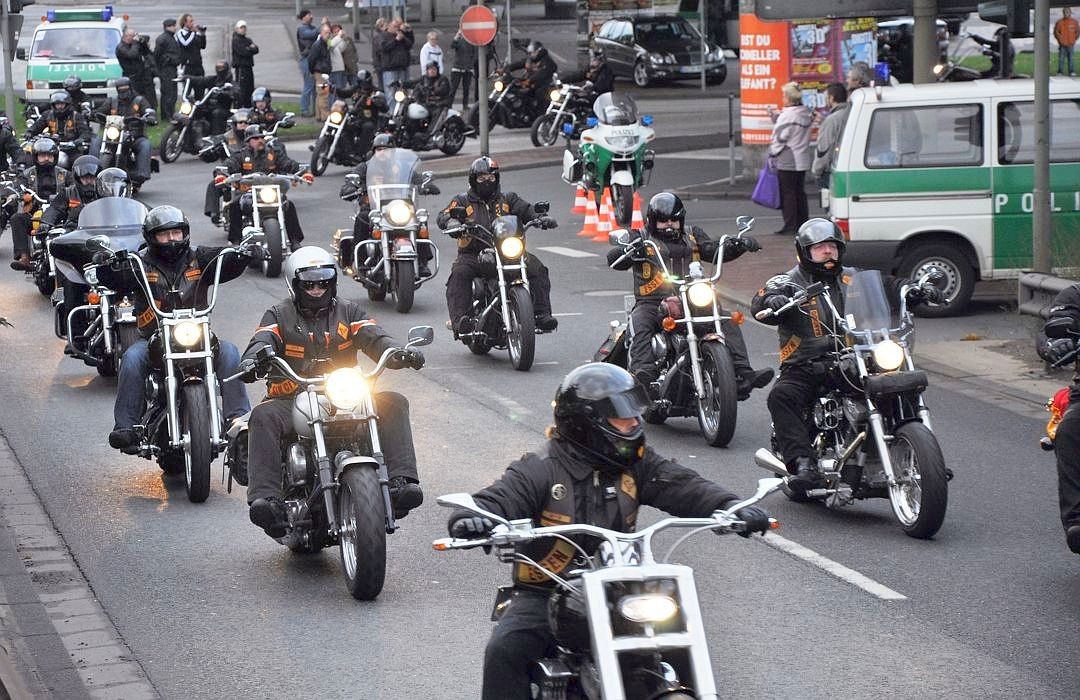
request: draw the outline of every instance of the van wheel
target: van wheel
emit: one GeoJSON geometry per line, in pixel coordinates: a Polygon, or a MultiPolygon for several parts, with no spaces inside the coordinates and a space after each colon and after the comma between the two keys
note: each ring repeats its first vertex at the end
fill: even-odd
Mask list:
{"type": "Polygon", "coordinates": [[[948,243],[932,243],[918,246],[904,257],[898,272],[901,276],[916,280],[933,269],[937,269],[944,274],[945,278],[937,283],[944,293],[945,303],[933,306],[923,304],[913,308],[914,313],[919,316],[932,318],[953,316],[958,314],[965,309],[971,298],[974,288],[976,272],[958,246],[948,243]]]}

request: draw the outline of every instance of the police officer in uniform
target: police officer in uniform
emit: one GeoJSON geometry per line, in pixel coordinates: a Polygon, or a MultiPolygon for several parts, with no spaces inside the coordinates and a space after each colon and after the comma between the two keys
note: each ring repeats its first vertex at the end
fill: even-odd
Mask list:
{"type": "MultiPolygon", "coordinates": [[[[267,345],[300,376],[324,374],[337,368],[355,366],[358,351],[377,361],[386,349],[400,345],[354,302],[337,297],[337,273],[333,256],[319,247],[307,246],[296,251],[287,259],[283,273],[291,296],[266,311],[245,352],[245,382],[252,382],[267,369],[255,366],[256,357],[267,345]]],[[[250,520],[272,537],[283,537],[287,520],[286,506],[281,499],[281,440],[292,432],[293,397],[298,388],[294,381],[276,375],[271,368],[267,380],[267,397],[252,410],[249,420],[248,500],[250,520]]],[[[389,476],[389,487],[395,518],[401,518],[424,501],[419,482],[406,397],[394,392],[380,391],[373,396],[380,419],[380,437],[389,476]]],[[[389,369],[422,368],[425,358],[418,348],[410,348],[397,353],[386,363],[389,369]]]]}
{"type": "MultiPolygon", "coordinates": [[[[554,402],[554,425],[544,446],[512,463],[499,480],[472,496],[481,508],[508,519],[529,519],[540,525],[586,523],[622,532],[634,532],[640,505],[649,505],[679,517],[707,517],[740,501],[735,494],[694,471],[662,456],[646,445],[642,414],[649,402],[644,390],[627,371],[608,363],[589,363],[572,370],[559,385],[554,402]]],[[[513,569],[514,598],[492,633],[485,652],[482,699],[487,700],[516,700],[529,697],[529,663],[554,653],[554,640],[548,626],[548,599],[553,584],[539,569],[518,562],[513,569]]],[[[570,544],[552,539],[525,544],[523,553],[559,574],[581,566],[570,544]]],[[[448,521],[450,535],[457,538],[484,538],[495,524],[468,511],[456,511],[448,521]]],[[[755,505],[740,509],[736,515],[747,524],[743,536],[769,529],[769,513],[755,505]]],[[[596,541],[586,537],[571,536],[586,552],[595,549],[596,541]]]]}
{"type": "MultiPolygon", "coordinates": [[[[489,228],[498,216],[515,215],[522,224],[538,217],[533,206],[512,192],[501,193],[499,167],[493,158],[482,156],[471,163],[468,179],[470,187],[467,192],[456,195],[437,217],[437,222],[441,229],[455,228],[464,223],[452,218],[452,209],[464,208],[469,223],[476,223],[489,228]]],[[[460,326],[470,309],[473,280],[481,275],[481,266],[478,255],[486,246],[465,233],[455,235],[458,239],[458,256],[453,265],[447,283],[447,303],[455,337],[472,331],[460,326]]],[[[551,313],[549,272],[545,265],[533,253],[525,253],[526,273],[533,302],[537,330],[549,332],[557,328],[558,322],[551,313]]],[[[554,221],[545,216],[542,228],[552,228],[556,226],[554,221]]]]}

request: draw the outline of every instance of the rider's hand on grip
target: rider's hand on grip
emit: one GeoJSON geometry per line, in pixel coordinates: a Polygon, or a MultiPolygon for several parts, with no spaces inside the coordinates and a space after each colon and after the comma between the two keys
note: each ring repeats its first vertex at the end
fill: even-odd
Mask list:
{"type": "Polygon", "coordinates": [[[264,249],[257,243],[250,242],[240,247],[238,252],[242,256],[258,260],[264,259],[265,255],[264,249]]]}
{"type": "Polygon", "coordinates": [[[542,229],[552,229],[558,226],[557,222],[553,219],[545,216],[540,219],[539,227],[542,229]]]}
{"type": "Polygon", "coordinates": [[[425,358],[420,350],[413,348],[408,348],[394,353],[388,360],[386,366],[390,369],[402,369],[408,367],[418,370],[422,368],[425,362],[425,358]]]}
{"type": "Polygon", "coordinates": [[[462,224],[458,219],[449,219],[445,228],[448,235],[453,238],[460,238],[464,231],[459,230],[462,224]]]}
{"type": "Polygon", "coordinates": [[[739,241],[742,247],[748,252],[757,252],[761,250],[761,245],[756,239],[748,235],[744,235],[736,240],[739,241]]]}
{"type": "Polygon", "coordinates": [[[774,312],[778,312],[783,307],[790,303],[791,299],[783,295],[773,295],[765,302],[765,306],[774,312]]]}
{"type": "Polygon", "coordinates": [[[737,534],[748,539],[754,532],[763,533],[770,529],[770,517],[767,511],[757,506],[748,506],[741,509],[735,513],[736,517],[743,521],[745,525],[742,531],[737,534]]]}
{"type": "Polygon", "coordinates": [[[1060,339],[1049,340],[1039,353],[1041,357],[1052,364],[1059,361],[1076,349],[1076,343],[1074,339],[1070,338],[1058,338],[1060,339]]]}
{"type": "Polygon", "coordinates": [[[908,302],[915,304],[928,303],[940,303],[944,301],[944,296],[941,290],[934,285],[928,284],[924,286],[916,286],[909,289],[907,293],[908,302]]]}
{"type": "Polygon", "coordinates": [[[315,177],[311,172],[307,172],[302,175],[302,178],[309,184],[313,184],[315,177]]]}
{"type": "Polygon", "coordinates": [[[495,524],[487,518],[479,516],[469,516],[457,520],[449,526],[449,533],[452,537],[460,539],[481,539],[487,537],[494,528],[495,524]]]}
{"type": "Polygon", "coordinates": [[[248,358],[242,360],[237,368],[241,371],[240,380],[245,383],[254,383],[258,378],[258,362],[254,359],[248,358]]]}

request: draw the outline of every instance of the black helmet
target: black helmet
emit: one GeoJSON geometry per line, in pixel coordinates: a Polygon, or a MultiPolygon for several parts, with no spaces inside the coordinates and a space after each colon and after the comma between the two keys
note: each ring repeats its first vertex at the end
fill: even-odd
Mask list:
{"type": "Polygon", "coordinates": [[[375,136],[372,143],[372,150],[377,151],[386,148],[394,148],[395,144],[391,134],[381,133],[375,136]]]}
{"type": "Polygon", "coordinates": [[[100,171],[97,177],[97,182],[96,186],[99,197],[126,197],[130,196],[130,182],[128,177],[124,170],[116,167],[111,167],[100,171]]]}
{"type": "Polygon", "coordinates": [[[82,82],[80,77],[76,75],[69,75],[64,80],[62,85],[65,91],[71,92],[81,90],[82,86],[82,82]]]}
{"type": "Polygon", "coordinates": [[[265,87],[258,87],[251,93],[251,101],[252,105],[259,101],[264,101],[266,104],[266,108],[270,107],[272,98],[270,90],[265,87]]]}
{"type": "Polygon", "coordinates": [[[100,168],[100,162],[98,158],[89,154],[78,157],[74,162],[72,166],[72,172],[75,178],[75,184],[80,196],[88,198],[93,196],[96,191],[96,177],[100,168]],[[95,178],[88,186],[82,183],[81,178],[89,176],[95,178]]]}
{"type": "Polygon", "coordinates": [[[282,272],[294,303],[299,310],[315,311],[328,308],[332,305],[336,297],[337,270],[334,256],[322,248],[315,246],[304,246],[291,254],[286,261],[282,272]],[[326,292],[319,297],[313,297],[302,288],[304,282],[309,283],[321,282],[329,285],[326,292]]]}
{"type": "Polygon", "coordinates": [[[250,124],[244,131],[244,138],[245,144],[254,138],[264,138],[265,136],[262,131],[261,127],[257,124],[250,124]]]}
{"type": "Polygon", "coordinates": [[[235,129],[238,124],[242,123],[245,125],[244,129],[245,131],[250,122],[250,111],[247,109],[239,109],[228,118],[228,127],[235,129]]]}
{"type": "Polygon", "coordinates": [[[812,276],[826,276],[835,277],[840,273],[846,244],[840,230],[833,221],[822,218],[814,218],[808,220],[800,226],[795,237],[796,252],[800,268],[812,276]],[[836,243],[838,250],[838,260],[821,263],[813,262],[810,255],[810,249],[813,245],[829,241],[836,243]]]}
{"type": "Polygon", "coordinates": [[[374,82],[371,73],[366,69],[361,69],[357,72],[356,77],[357,81],[362,89],[369,91],[374,90],[374,82]]]}
{"type": "Polygon", "coordinates": [[[231,77],[231,67],[228,61],[222,59],[215,62],[215,70],[217,77],[221,78],[224,77],[231,77]]]}
{"type": "Polygon", "coordinates": [[[45,154],[51,155],[53,159],[53,164],[55,164],[59,156],[59,148],[57,142],[50,138],[39,138],[34,141],[32,148],[32,157],[36,165],[38,155],[45,154]]]}
{"type": "Polygon", "coordinates": [[[554,404],[555,428],[560,436],[601,461],[602,465],[621,470],[631,465],[643,455],[645,439],[642,415],[649,402],[645,389],[625,370],[615,365],[606,363],[589,363],[572,370],[563,380],[556,393],[554,404]],[[621,433],[608,422],[608,418],[638,418],[638,425],[629,433],[621,433]]]}
{"type": "Polygon", "coordinates": [[[66,111],[72,104],[72,99],[68,92],[62,90],[53,92],[50,96],[50,104],[55,111],[66,111]],[[61,104],[62,106],[59,110],[56,104],[61,104]]]}
{"type": "Polygon", "coordinates": [[[534,61],[544,58],[548,54],[547,50],[540,41],[532,40],[527,47],[527,53],[529,58],[534,61]]]}
{"type": "Polygon", "coordinates": [[[148,212],[144,221],[143,234],[145,240],[151,251],[167,262],[174,262],[182,257],[188,251],[190,243],[190,225],[188,219],[179,208],[171,205],[159,205],[148,212]],[[172,241],[162,244],[157,241],[156,233],[173,229],[180,229],[184,237],[179,241],[172,241]]]}
{"type": "Polygon", "coordinates": [[[470,167],[468,181],[471,189],[482,199],[489,201],[498,196],[500,192],[500,182],[499,167],[495,160],[487,156],[481,156],[473,161],[470,167]],[[494,182],[478,182],[478,175],[494,174],[494,182]]]}
{"type": "Polygon", "coordinates": [[[427,71],[432,68],[435,68],[437,75],[440,71],[439,62],[432,60],[427,63],[424,68],[425,74],[426,76],[427,71]]]}
{"type": "Polygon", "coordinates": [[[124,76],[114,80],[114,87],[117,92],[118,97],[125,96],[123,95],[131,94],[132,90],[131,85],[131,81],[129,77],[124,76]]]}
{"type": "Polygon", "coordinates": [[[662,192],[653,196],[648,203],[645,215],[645,228],[648,236],[656,236],[673,240],[681,236],[685,218],[685,208],[680,198],[671,192],[662,192]],[[656,224],[658,220],[679,222],[679,230],[667,228],[658,230],[656,224]]]}

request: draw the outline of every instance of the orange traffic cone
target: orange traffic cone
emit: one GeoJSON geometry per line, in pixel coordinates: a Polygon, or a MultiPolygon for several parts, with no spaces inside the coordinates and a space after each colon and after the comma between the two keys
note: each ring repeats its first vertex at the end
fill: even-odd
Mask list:
{"type": "Polygon", "coordinates": [[[633,195],[633,206],[632,219],[630,229],[639,230],[644,228],[644,221],[641,208],[642,201],[639,192],[635,191],[633,195]]]}
{"type": "Polygon", "coordinates": [[[594,242],[604,243],[608,241],[608,235],[613,229],[613,223],[611,207],[610,191],[605,187],[601,201],[596,235],[591,240],[594,242]]]}
{"type": "Polygon", "coordinates": [[[579,183],[576,190],[575,201],[571,212],[575,214],[587,214],[588,200],[584,187],[579,183]]]}
{"type": "Polygon", "coordinates": [[[598,234],[598,215],[596,205],[586,195],[585,199],[586,203],[586,211],[584,224],[582,229],[577,235],[581,237],[592,238],[598,234]]]}

